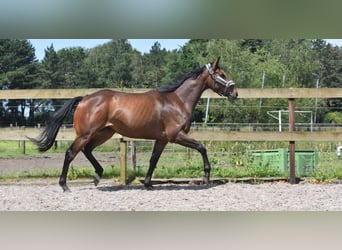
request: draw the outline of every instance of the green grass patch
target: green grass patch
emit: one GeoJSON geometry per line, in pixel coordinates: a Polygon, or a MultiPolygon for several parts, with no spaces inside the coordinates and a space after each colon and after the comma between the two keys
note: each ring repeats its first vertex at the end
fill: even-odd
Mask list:
{"type": "MultiPolygon", "coordinates": [[[[35,156],[40,154],[37,149],[37,146],[30,141],[0,141],[0,158],[15,158],[29,156],[35,156]]],[[[115,140],[110,140],[102,145],[96,148],[96,152],[108,152],[119,151],[119,143],[115,140]]],[[[70,146],[72,141],[58,141],[49,149],[48,153],[65,153],[70,146]]]]}
{"type": "Polygon", "coordinates": [[[60,171],[56,170],[44,170],[34,169],[36,170],[25,171],[16,173],[12,173],[8,174],[0,175],[0,180],[9,179],[15,179],[34,178],[52,178],[59,177],[60,175],[60,171]]]}
{"type": "MultiPolygon", "coordinates": [[[[210,162],[212,166],[211,177],[215,178],[272,177],[288,177],[288,173],[282,173],[277,170],[266,165],[253,166],[251,156],[251,150],[260,150],[282,148],[287,148],[288,142],[253,142],[249,143],[239,142],[205,142],[210,162]]],[[[169,144],[163,153],[157,166],[154,172],[153,178],[201,178],[203,175],[203,164],[201,156],[197,151],[189,149],[173,144],[169,144]]],[[[318,182],[330,182],[336,179],[342,179],[342,160],[337,159],[336,152],[336,147],[340,144],[333,142],[298,142],[295,149],[309,149],[316,148],[318,152],[318,166],[313,174],[309,176],[318,182]]],[[[35,145],[27,141],[25,145],[26,154],[22,154],[22,144],[14,141],[0,141],[0,158],[10,158],[32,156],[39,155],[35,145]]],[[[153,143],[147,140],[146,142],[137,142],[138,161],[138,165],[135,173],[130,166],[127,170],[129,178],[133,176],[140,178],[144,178],[148,169],[148,165],[153,143]]],[[[37,169],[23,172],[5,175],[0,175],[0,179],[13,178],[59,178],[62,169],[52,170],[41,170],[37,169]]],[[[86,167],[71,166],[68,175],[68,179],[91,178],[94,176],[94,169],[90,165],[86,167]]],[[[119,148],[119,142],[116,140],[111,140],[96,149],[97,152],[116,152],[118,156],[119,148]]],[[[119,178],[121,169],[117,166],[105,166],[104,171],[103,178],[119,178]]],[[[70,145],[71,142],[58,142],[57,147],[49,150],[49,153],[64,153],[70,145]]]]}
{"type": "Polygon", "coordinates": [[[321,153],[319,157],[319,164],[312,177],[318,182],[331,182],[337,179],[338,180],[342,180],[342,159],[338,159],[335,152],[333,153],[321,153]]]}

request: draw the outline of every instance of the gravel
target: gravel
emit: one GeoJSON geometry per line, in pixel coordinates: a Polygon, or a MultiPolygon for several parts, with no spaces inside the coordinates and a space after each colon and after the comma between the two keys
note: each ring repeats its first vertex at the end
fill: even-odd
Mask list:
{"type": "Polygon", "coordinates": [[[231,183],[205,186],[197,185],[181,185],[169,184],[155,185],[152,190],[148,190],[142,185],[122,186],[114,180],[103,180],[96,188],[90,180],[74,181],[67,182],[73,192],[63,193],[61,188],[57,184],[57,180],[53,179],[29,179],[31,180],[9,181],[0,183],[0,210],[5,211],[9,210],[14,211],[331,211],[342,210],[342,184],[311,184],[307,183],[294,185],[282,182],[259,184],[245,184],[231,183]]]}
{"type": "MultiPolygon", "coordinates": [[[[97,188],[89,180],[67,181],[72,193],[63,193],[61,187],[57,184],[58,178],[51,179],[25,179],[17,181],[0,181],[0,211],[138,211],[337,211],[342,211],[342,184],[312,184],[305,182],[295,185],[291,185],[285,182],[276,182],[261,184],[251,184],[231,183],[207,186],[178,184],[166,184],[154,185],[153,190],[148,190],[142,185],[121,186],[115,179],[101,181],[97,188]]],[[[63,159],[63,154],[46,154],[39,156],[0,160],[0,174],[4,174],[31,170],[36,168],[61,170],[61,163],[63,159]]],[[[107,165],[119,160],[114,154],[97,154],[100,164],[107,165]]],[[[74,162],[78,166],[90,164],[81,153],[74,162]]]]}

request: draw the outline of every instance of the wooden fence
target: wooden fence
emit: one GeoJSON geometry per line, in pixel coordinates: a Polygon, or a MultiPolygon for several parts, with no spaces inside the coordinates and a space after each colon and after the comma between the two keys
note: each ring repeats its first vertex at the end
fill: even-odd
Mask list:
{"type": "MultiPolygon", "coordinates": [[[[259,89],[250,88],[239,88],[239,98],[243,99],[276,98],[315,98],[342,98],[342,88],[272,88],[259,89]]],[[[92,93],[100,89],[88,88],[90,89],[36,89],[14,90],[0,90],[0,99],[67,99],[92,93]]],[[[210,90],[206,90],[202,95],[202,98],[224,98],[210,90]]],[[[121,89],[112,89],[115,90],[129,92],[139,93],[147,91],[149,89],[138,89],[125,88],[121,89]]]]}
{"type": "MultiPolygon", "coordinates": [[[[289,103],[289,131],[283,132],[260,132],[256,131],[250,132],[241,132],[220,130],[212,131],[202,131],[192,130],[190,133],[193,138],[202,141],[289,141],[290,161],[290,183],[294,184],[296,179],[295,174],[295,141],[342,141],[342,132],[331,131],[317,132],[301,132],[295,131],[295,122],[294,118],[295,106],[295,99],[302,98],[342,98],[342,88],[321,88],[317,89],[311,88],[294,88],[250,89],[239,89],[239,98],[243,99],[278,98],[288,99],[289,103]]],[[[0,99],[68,99],[77,96],[82,96],[96,91],[100,89],[34,89],[30,90],[0,90],[0,99]]],[[[121,143],[121,182],[126,183],[126,142],[133,139],[116,135],[116,138],[120,139],[121,143]]],[[[25,140],[24,135],[37,136],[24,131],[15,135],[8,133],[0,133],[0,140],[25,140]]],[[[74,137],[74,133],[61,130],[60,134],[58,135],[57,140],[72,140],[74,137]]],[[[210,90],[203,92],[202,98],[223,98],[210,90]]],[[[130,92],[143,92],[147,89],[114,89],[116,90],[130,92]]]]}

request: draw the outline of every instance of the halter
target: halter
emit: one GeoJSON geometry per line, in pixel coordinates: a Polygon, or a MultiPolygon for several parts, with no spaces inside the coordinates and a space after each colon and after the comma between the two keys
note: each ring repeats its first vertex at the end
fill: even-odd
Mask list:
{"type": "Polygon", "coordinates": [[[233,80],[227,81],[221,77],[216,75],[210,63],[208,64],[206,64],[206,68],[207,68],[211,77],[213,81],[213,90],[215,90],[215,86],[216,82],[217,82],[222,85],[225,86],[225,89],[223,93],[216,92],[221,96],[223,95],[226,96],[228,88],[236,84],[232,81],[233,80]]]}

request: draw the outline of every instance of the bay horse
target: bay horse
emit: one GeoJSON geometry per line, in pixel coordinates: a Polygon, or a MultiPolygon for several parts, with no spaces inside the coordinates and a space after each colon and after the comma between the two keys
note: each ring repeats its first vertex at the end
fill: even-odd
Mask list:
{"type": "Polygon", "coordinates": [[[179,144],[199,151],[203,159],[204,167],[203,183],[208,184],[209,180],[211,167],[207,155],[206,148],[199,142],[191,138],[186,134],[190,131],[192,113],[204,90],[209,88],[217,93],[226,97],[231,101],[238,97],[237,89],[233,81],[228,79],[226,74],[219,66],[220,56],[214,62],[207,64],[203,67],[186,74],[178,84],[162,88],[150,90],[144,93],[127,93],[109,90],[101,90],[83,97],[79,96],[67,101],[49,120],[45,129],[37,138],[28,138],[36,144],[40,152],[47,151],[53,144],[64,119],[76,107],[74,114],[74,128],[77,136],[66,152],[59,184],[64,191],[70,191],[66,183],[69,166],[71,162],[81,150],[95,169],[94,184],[98,184],[104,170],[93,155],[92,151],[112,137],[114,133],[133,138],[151,139],[155,141],[149,164],[149,168],[144,181],[145,188],[151,187],[151,180],[153,172],[163,150],[169,142],[179,144]]]}

